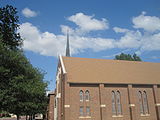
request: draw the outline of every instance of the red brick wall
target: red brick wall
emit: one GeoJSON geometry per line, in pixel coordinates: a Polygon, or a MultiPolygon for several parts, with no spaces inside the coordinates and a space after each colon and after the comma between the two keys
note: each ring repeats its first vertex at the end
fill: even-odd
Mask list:
{"type": "Polygon", "coordinates": [[[135,97],[135,101],[136,115],[138,120],[157,120],[156,115],[155,105],[153,93],[153,89],[151,86],[150,88],[146,87],[134,87],[133,90],[134,88],[133,95],[135,97]],[[138,96],[138,92],[140,91],[146,91],[148,100],[149,112],[149,116],[142,116],[140,113],[139,101],[138,96]]]}
{"type": "Polygon", "coordinates": [[[54,120],[54,97],[56,97],[52,94],[50,95],[49,96],[49,104],[48,111],[49,109],[48,114],[48,120],[54,120]]]}
{"type": "MultiPolygon", "coordinates": [[[[67,82],[66,85],[69,86],[64,88],[69,92],[65,92],[65,99],[63,99],[68,101],[63,105],[71,105],[68,107],[64,108],[66,112],[64,112],[64,120],[76,120],[80,119],[87,120],[113,120],[131,120],[131,116],[130,107],[128,96],[129,92],[128,91],[128,85],[103,85],[102,83],[100,87],[100,85],[80,84],[73,84],[69,85],[67,82]],[[122,116],[113,116],[112,113],[112,91],[119,91],[121,94],[122,116]],[[91,118],[80,118],[79,114],[79,110],[80,106],[83,106],[84,108],[84,113],[86,110],[86,106],[90,106],[91,112],[91,118]],[[80,90],[83,90],[84,94],[86,90],[89,90],[90,94],[90,101],[88,102],[80,102],[79,94],[80,90]],[[105,105],[105,107],[101,108],[101,105],[105,105]],[[100,95],[99,93],[101,93],[101,97],[100,95]],[[101,114],[103,115],[101,118],[101,114]]],[[[135,86],[135,84],[132,88],[132,92],[131,99],[135,99],[130,101],[132,101],[131,104],[136,106],[132,106],[135,110],[134,115],[132,116],[136,116],[136,119],[134,120],[157,120],[156,114],[154,97],[153,92],[153,86],[135,86]],[[139,103],[138,95],[138,91],[143,91],[145,90],[146,91],[148,99],[149,111],[149,115],[147,116],[143,116],[140,114],[139,103]]],[[[160,87],[158,87],[158,92],[159,98],[157,99],[160,99],[160,87]]]]}
{"type": "Polygon", "coordinates": [[[129,104],[128,100],[128,96],[127,85],[126,87],[122,87],[114,86],[116,87],[112,86],[107,86],[106,84],[105,88],[105,92],[106,94],[104,96],[106,100],[105,105],[106,103],[106,109],[105,120],[116,120],[114,119],[123,120],[130,120],[129,104]],[[122,117],[118,117],[118,116],[116,117],[112,116],[112,91],[119,91],[121,95],[121,99],[122,111],[122,117]]]}
{"type": "MultiPolygon", "coordinates": [[[[99,92],[99,88],[97,84],[97,86],[83,85],[79,85],[81,86],[75,85],[77,86],[71,86],[70,89],[70,109],[69,107],[70,111],[70,120],[76,120],[81,119],[83,118],[80,118],[79,114],[79,110],[80,106],[84,106],[84,113],[86,110],[86,106],[90,106],[91,114],[91,118],[86,118],[86,119],[93,120],[100,120],[100,109],[99,105],[100,107],[99,92]],[[88,90],[90,94],[90,100],[88,102],[84,101],[85,102],[80,102],[79,95],[80,90],[83,90],[84,94],[86,90],[88,90]]],[[[85,120],[85,119],[84,117],[83,120],[85,120]]]]}

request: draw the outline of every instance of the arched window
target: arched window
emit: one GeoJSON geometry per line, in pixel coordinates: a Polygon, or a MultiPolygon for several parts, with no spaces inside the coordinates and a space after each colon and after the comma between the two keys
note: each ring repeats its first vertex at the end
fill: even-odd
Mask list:
{"type": "Polygon", "coordinates": [[[117,91],[116,96],[117,109],[117,115],[122,115],[121,100],[121,95],[119,91],[117,91]]]}
{"type": "Polygon", "coordinates": [[[144,114],[149,114],[148,101],[146,91],[143,91],[143,104],[144,110],[144,114]]]}
{"type": "Polygon", "coordinates": [[[143,106],[142,93],[140,90],[138,93],[139,104],[140,114],[144,114],[143,106]]]}
{"type": "Polygon", "coordinates": [[[89,101],[90,97],[89,91],[87,90],[86,89],[85,96],[85,100],[88,101],[89,101]]]}
{"type": "Polygon", "coordinates": [[[83,101],[83,92],[82,89],[79,93],[80,101],[83,101]]]}
{"type": "Polygon", "coordinates": [[[116,106],[115,93],[116,92],[112,91],[112,114],[115,115],[116,115],[116,106]]]}

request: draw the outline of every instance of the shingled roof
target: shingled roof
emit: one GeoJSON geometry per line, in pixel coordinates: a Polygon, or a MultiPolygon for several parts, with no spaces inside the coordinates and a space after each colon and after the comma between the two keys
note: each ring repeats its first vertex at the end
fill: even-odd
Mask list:
{"type": "Polygon", "coordinates": [[[116,84],[160,84],[160,63],[141,62],[133,61],[112,60],[102,59],[83,58],[73,57],[62,57],[63,62],[66,72],[68,78],[67,81],[71,83],[97,83],[116,84]]]}

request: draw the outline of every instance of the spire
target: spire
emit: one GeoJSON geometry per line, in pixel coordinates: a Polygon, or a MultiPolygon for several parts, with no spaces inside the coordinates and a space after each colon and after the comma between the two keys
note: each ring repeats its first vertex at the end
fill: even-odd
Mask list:
{"type": "Polygon", "coordinates": [[[67,29],[67,41],[66,52],[66,56],[69,57],[70,57],[70,53],[69,40],[69,33],[67,29]]]}

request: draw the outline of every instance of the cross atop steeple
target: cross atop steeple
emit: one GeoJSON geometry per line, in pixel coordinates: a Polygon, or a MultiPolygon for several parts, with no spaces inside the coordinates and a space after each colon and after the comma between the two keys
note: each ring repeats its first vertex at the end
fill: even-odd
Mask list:
{"type": "Polygon", "coordinates": [[[69,31],[67,29],[67,41],[66,52],[66,56],[69,57],[70,57],[70,53],[69,40],[69,31]]]}

